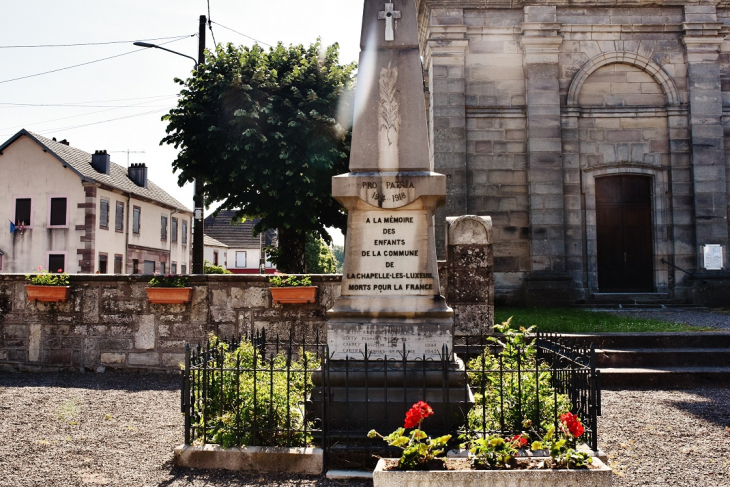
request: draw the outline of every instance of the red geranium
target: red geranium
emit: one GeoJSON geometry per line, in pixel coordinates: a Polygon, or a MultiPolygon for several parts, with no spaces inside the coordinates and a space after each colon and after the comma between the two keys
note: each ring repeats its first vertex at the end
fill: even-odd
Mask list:
{"type": "Polygon", "coordinates": [[[564,413],[560,418],[561,422],[565,425],[572,436],[576,438],[581,436],[584,432],[584,428],[577,416],[577,415],[570,413],[564,413]]]}
{"type": "Polygon", "coordinates": [[[431,415],[433,415],[433,410],[426,402],[420,401],[412,406],[406,414],[405,422],[404,427],[408,429],[416,427],[422,420],[431,415]]]}
{"type": "Polygon", "coordinates": [[[522,447],[526,446],[528,442],[527,438],[521,435],[516,435],[512,438],[511,443],[515,445],[515,446],[522,447]]]}

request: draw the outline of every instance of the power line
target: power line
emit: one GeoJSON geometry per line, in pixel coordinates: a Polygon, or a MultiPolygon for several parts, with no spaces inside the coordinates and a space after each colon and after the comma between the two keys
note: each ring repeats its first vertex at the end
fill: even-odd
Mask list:
{"type": "Polygon", "coordinates": [[[19,125],[28,126],[34,126],[52,122],[74,118],[89,116],[89,115],[112,111],[124,108],[161,108],[170,109],[173,107],[167,106],[149,106],[141,107],[139,106],[156,100],[149,100],[151,101],[142,102],[137,104],[122,106],[112,107],[102,110],[70,116],[47,120],[46,121],[27,123],[17,123],[10,127],[6,127],[0,128],[0,130],[6,130],[11,129],[19,125]]]}
{"type": "Polygon", "coordinates": [[[255,41],[256,42],[270,47],[274,47],[272,45],[256,39],[252,37],[225,26],[217,22],[210,21],[212,22],[210,23],[214,23],[225,29],[229,30],[240,35],[255,41]]]}
{"type": "MultiPolygon", "coordinates": [[[[97,103],[105,103],[121,101],[127,101],[147,99],[151,99],[175,97],[180,96],[177,94],[173,94],[171,95],[160,95],[145,97],[139,97],[118,99],[106,100],[97,100],[85,102],[79,102],[63,104],[40,104],[22,103],[0,102],[0,105],[17,106],[40,107],[95,107],[88,104],[97,103]]],[[[109,105],[102,105],[98,107],[106,107],[109,105]]]]}
{"type": "Polygon", "coordinates": [[[211,14],[210,9],[210,0],[207,0],[208,12],[208,24],[211,35],[213,41],[214,47],[217,46],[217,42],[216,42],[212,26],[211,14]]]}
{"type": "Polygon", "coordinates": [[[183,37],[187,37],[187,34],[182,36],[174,36],[144,39],[140,39],[117,41],[83,43],[61,44],[51,44],[29,45],[16,45],[0,46],[0,49],[27,48],[44,48],[67,47],[88,46],[101,45],[120,44],[131,43],[135,41],[151,41],[171,39],[175,39],[183,37]]]}
{"type": "MultiPolygon", "coordinates": [[[[91,123],[74,126],[55,128],[47,129],[43,129],[43,132],[49,133],[50,132],[56,132],[75,129],[90,126],[121,120],[131,118],[137,117],[160,112],[167,110],[165,109],[157,109],[147,112],[110,119],[91,123]]],[[[7,137],[14,134],[6,134],[1,137],[7,137]]]]}
{"type": "MultiPolygon", "coordinates": [[[[0,84],[9,83],[9,82],[21,80],[62,71],[95,63],[103,61],[128,55],[134,53],[146,50],[146,48],[142,48],[120,54],[99,59],[70,66],[35,74],[0,81],[0,84]]],[[[161,45],[167,44],[178,41],[188,37],[194,37],[194,34],[189,36],[186,36],[164,43],[159,44],[161,45]]]]}

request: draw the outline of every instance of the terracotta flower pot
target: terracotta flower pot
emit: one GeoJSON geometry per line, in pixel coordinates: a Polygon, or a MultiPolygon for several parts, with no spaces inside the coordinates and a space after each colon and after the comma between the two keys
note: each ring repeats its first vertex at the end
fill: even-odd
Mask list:
{"type": "Polygon", "coordinates": [[[182,304],[190,302],[192,297],[192,287],[174,287],[170,288],[164,287],[148,287],[146,289],[149,301],[156,304],[182,304]]]}
{"type": "Polygon", "coordinates": [[[29,302],[30,301],[53,302],[62,302],[68,300],[70,296],[70,286],[53,286],[31,285],[27,285],[25,286],[29,302]]]}
{"type": "Polygon", "coordinates": [[[270,288],[274,303],[279,304],[297,304],[312,303],[316,302],[317,286],[296,286],[294,287],[274,287],[270,288]]]}

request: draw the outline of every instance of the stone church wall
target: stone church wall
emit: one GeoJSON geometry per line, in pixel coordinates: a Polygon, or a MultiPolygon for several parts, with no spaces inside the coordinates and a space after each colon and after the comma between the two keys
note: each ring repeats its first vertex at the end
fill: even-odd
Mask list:
{"type": "MultiPolygon", "coordinates": [[[[492,216],[494,238],[495,293],[498,301],[571,304],[600,294],[598,272],[595,179],[621,175],[638,176],[651,180],[651,267],[653,286],[647,294],[679,302],[695,300],[696,280],[672,265],[693,273],[728,279],[728,205],[730,160],[726,134],[730,136],[730,40],[730,11],[727,5],[669,5],[636,1],[617,7],[598,2],[576,6],[571,2],[530,3],[476,2],[468,0],[417,0],[425,76],[429,92],[429,117],[434,170],[447,175],[448,203],[439,215],[475,214],[492,216]],[[725,265],[721,271],[703,271],[701,249],[706,244],[723,244],[725,265]]],[[[445,233],[437,228],[437,238],[445,233]]]]}

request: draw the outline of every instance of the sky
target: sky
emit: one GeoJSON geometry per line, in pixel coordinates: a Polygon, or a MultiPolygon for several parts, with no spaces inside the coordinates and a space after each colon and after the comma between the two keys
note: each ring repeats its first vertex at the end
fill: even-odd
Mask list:
{"type": "MultiPolygon", "coordinates": [[[[319,36],[325,45],[339,43],[341,63],[357,61],[363,0],[268,0],[155,0],[25,0],[18,2],[2,0],[3,25],[0,36],[0,141],[6,140],[23,128],[50,138],[67,139],[72,146],[88,152],[107,150],[116,164],[146,163],[150,179],[191,209],[193,190],[191,183],[179,188],[171,166],[177,152],[172,146],[159,144],[165,133],[166,124],[160,118],[175,105],[181,87],[173,81],[175,77],[186,78],[195,66],[192,60],[156,49],[137,48],[132,41],[147,41],[197,58],[199,15],[210,16],[215,41],[220,44],[253,45],[256,40],[264,44],[312,44],[319,36]],[[16,47],[46,45],[57,47],[16,47]],[[96,45],[59,46],[92,43],[96,45]]],[[[206,29],[206,47],[214,46],[210,29],[206,29]]],[[[334,232],[335,243],[342,243],[342,233],[334,232]]]]}

